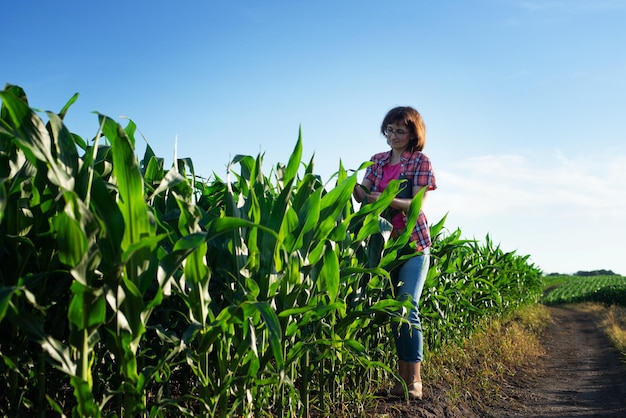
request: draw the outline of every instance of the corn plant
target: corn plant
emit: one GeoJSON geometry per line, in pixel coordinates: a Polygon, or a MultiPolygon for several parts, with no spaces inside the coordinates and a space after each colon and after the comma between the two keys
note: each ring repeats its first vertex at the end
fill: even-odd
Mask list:
{"type": "Polygon", "coordinates": [[[542,291],[541,270],[527,261],[529,256],[520,256],[513,252],[503,252],[487,235],[484,242],[462,239],[460,228],[447,235],[439,229],[433,233],[433,244],[431,265],[425,285],[422,300],[422,313],[428,348],[434,350],[448,343],[460,342],[487,318],[501,316],[514,311],[524,305],[538,301],[542,291]]]}
{"type": "MultiPolygon", "coordinates": [[[[200,397],[210,412],[223,411],[226,405],[256,414],[268,408],[292,415],[312,404],[333,404],[336,398],[325,399],[324,393],[339,393],[334,388],[344,385],[348,374],[358,372],[362,374],[374,366],[390,370],[367,350],[379,347],[378,343],[363,345],[370,333],[380,339],[377,328],[363,327],[379,314],[392,312],[403,305],[384,295],[385,279],[390,275],[380,266],[366,268],[363,247],[367,238],[380,231],[380,214],[394,195],[392,188],[382,202],[354,213],[351,203],[351,194],[356,182],[356,173],[349,177],[344,169],[339,172],[336,186],[328,193],[312,171],[312,162],[305,166],[303,178],[297,176],[301,158],[301,140],[298,141],[288,165],[275,167],[276,184],[261,172],[262,157],[238,156],[232,162],[241,165],[241,173],[233,173],[236,181],[227,181],[220,190],[225,191],[224,214],[230,218],[240,220],[242,227],[231,231],[221,240],[211,239],[203,250],[207,266],[197,278],[205,281],[204,288],[210,290],[211,284],[219,290],[218,314],[210,309],[213,299],[206,289],[204,302],[191,293],[192,286],[179,286],[178,290],[190,307],[189,318],[210,317],[211,321],[203,321],[188,338],[200,338],[201,353],[193,352],[189,362],[202,383],[200,397]],[[229,321],[247,322],[240,335],[229,321]],[[365,276],[378,277],[368,283],[365,276]],[[199,306],[207,306],[201,313],[197,311],[199,306]],[[207,375],[217,376],[212,382],[207,375]],[[201,334],[208,325],[211,330],[201,334]]],[[[389,265],[398,258],[394,255],[403,245],[396,243],[385,249],[394,256],[386,258],[389,265]]],[[[207,218],[207,230],[216,219],[207,218]]]]}
{"type": "MultiPolygon", "coordinates": [[[[364,405],[393,373],[394,352],[388,324],[402,320],[410,302],[395,300],[390,273],[415,252],[409,241],[410,230],[394,240],[384,211],[401,187],[399,180],[391,183],[377,202],[356,208],[351,198],[361,167],[349,173],[341,164],[330,186],[314,174],[313,159],[303,164],[301,134],[287,164],[278,164],[267,174],[263,172],[263,156],[238,155],[231,161],[226,179],[197,177],[191,159],[177,157],[169,171],[148,144],[141,162],[134,156],[136,127],[130,120],[125,128],[104,115],[97,115],[97,133],[89,142],[70,132],[62,122],[76,95],[58,113],[46,112],[47,124],[29,104],[21,88],[7,85],[0,95],[0,353],[1,412],[7,416],[56,414],[78,416],[300,416],[351,413],[365,415],[364,405]]],[[[468,334],[483,318],[504,313],[536,299],[538,270],[523,257],[501,251],[487,238],[486,245],[462,239],[460,230],[444,235],[444,219],[432,226],[433,256],[421,306],[428,345],[434,348],[468,334]]],[[[408,212],[409,227],[417,220],[423,195],[415,197],[408,212]]]]}

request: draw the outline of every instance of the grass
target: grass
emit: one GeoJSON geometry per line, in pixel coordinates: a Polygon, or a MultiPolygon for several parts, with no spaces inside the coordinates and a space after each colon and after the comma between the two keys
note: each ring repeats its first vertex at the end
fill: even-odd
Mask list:
{"type": "Polygon", "coordinates": [[[432,353],[424,362],[424,380],[433,394],[437,393],[446,398],[452,408],[459,407],[463,404],[472,404],[474,408],[482,409],[500,396],[503,383],[515,374],[515,371],[527,366],[544,353],[540,340],[540,334],[549,320],[550,316],[548,309],[541,304],[528,306],[505,318],[492,320],[471,336],[463,341],[461,345],[447,345],[432,353]]]}
{"type": "Polygon", "coordinates": [[[605,318],[602,323],[608,335],[609,335],[616,347],[622,354],[626,361],[626,309],[622,307],[612,306],[609,309],[605,318]]]}
{"type": "Polygon", "coordinates": [[[602,322],[603,327],[611,339],[615,346],[620,352],[626,362],[626,309],[618,306],[613,306],[608,309],[606,316],[602,322]]]}

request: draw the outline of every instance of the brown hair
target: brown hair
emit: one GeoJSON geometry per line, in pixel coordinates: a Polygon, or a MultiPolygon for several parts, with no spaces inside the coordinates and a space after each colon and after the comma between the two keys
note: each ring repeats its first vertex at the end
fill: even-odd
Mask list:
{"type": "Polygon", "coordinates": [[[390,110],[385,117],[381,125],[381,132],[384,136],[386,128],[389,124],[405,124],[409,129],[411,136],[408,147],[408,149],[413,150],[422,151],[425,145],[426,139],[426,130],[424,122],[419,112],[412,107],[404,106],[400,106],[390,110]]]}

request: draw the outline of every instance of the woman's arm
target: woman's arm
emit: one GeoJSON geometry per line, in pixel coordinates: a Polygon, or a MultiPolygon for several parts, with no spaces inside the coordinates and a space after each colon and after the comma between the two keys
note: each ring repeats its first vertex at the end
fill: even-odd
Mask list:
{"type": "Polygon", "coordinates": [[[366,199],[368,195],[365,191],[361,186],[365,187],[368,190],[370,190],[372,186],[371,181],[367,179],[364,179],[361,184],[357,183],[353,191],[353,195],[357,201],[357,202],[361,202],[366,199]]]}

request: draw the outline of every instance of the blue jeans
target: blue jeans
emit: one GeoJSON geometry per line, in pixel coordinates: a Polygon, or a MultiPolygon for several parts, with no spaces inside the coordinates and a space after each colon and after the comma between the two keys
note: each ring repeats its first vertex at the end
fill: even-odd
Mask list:
{"type": "Polygon", "coordinates": [[[427,275],[429,266],[430,256],[430,248],[425,248],[422,254],[414,257],[408,260],[402,265],[397,273],[397,285],[396,294],[398,299],[408,299],[409,294],[412,298],[413,307],[409,312],[407,318],[411,325],[405,323],[394,326],[394,336],[399,360],[410,362],[421,362],[423,359],[423,337],[419,315],[419,302],[427,275]]]}

